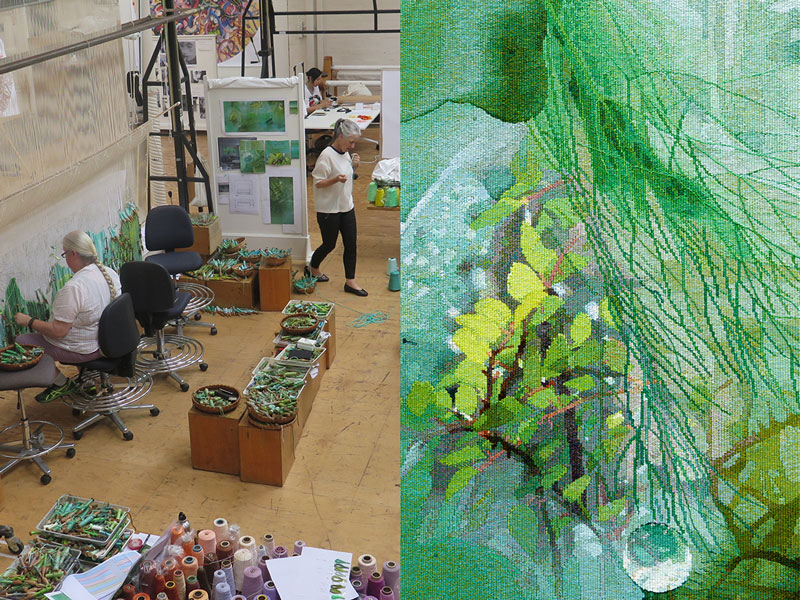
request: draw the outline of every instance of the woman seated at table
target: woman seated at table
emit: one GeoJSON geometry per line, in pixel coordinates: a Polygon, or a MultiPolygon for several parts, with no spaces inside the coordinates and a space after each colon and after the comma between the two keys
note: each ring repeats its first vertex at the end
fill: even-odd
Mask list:
{"type": "Polygon", "coordinates": [[[306,73],[307,81],[304,89],[307,115],[319,109],[323,109],[332,106],[333,102],[329,99],[325,97],[324,86],[324,77],[327,77],[327,73],[321,72],[317,67],[309,69],[306,73]]]}
{"type": "MultiPolygon", "coordinates": [[[[58,292],[54,300],[49,321],[43,321],[19,312],[15,314],[15,321],[18,325],[27,327],[31,332],[17,337],[16,341],[21,344],[29,344],[43,347],[46,354],[59,362],[82,363],[102,357],[98,342],[98,325],[103,309],[121,292],[120,281],[117,273],[99,262],[95,245],[89,236],[83,231],[72,231],[62,239],[62,255],[74,275],[58,292]]],[[[74,387],[73,381],[60,373],[52,385],[35,397],[38,402],[48,402],[72,392],[74,387]]]]}

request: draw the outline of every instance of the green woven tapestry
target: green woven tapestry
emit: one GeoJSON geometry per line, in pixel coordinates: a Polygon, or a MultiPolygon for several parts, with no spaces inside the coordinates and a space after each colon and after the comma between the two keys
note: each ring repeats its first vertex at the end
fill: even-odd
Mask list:
{"type": "Polygon", "coordinates": [[[796,598],[800,592],[800,290],[798,127],[800,56],[800,3],[791,0],[555,1],[455,2],[418,1],[402,3],[402,130],[404,181],[402,217],[402,506],[403,596],[407,598],[709,599],[796,598]]]}

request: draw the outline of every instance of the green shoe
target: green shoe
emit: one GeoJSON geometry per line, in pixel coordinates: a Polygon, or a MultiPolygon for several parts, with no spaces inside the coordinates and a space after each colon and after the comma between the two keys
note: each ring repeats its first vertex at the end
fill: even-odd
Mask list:
{"type": "Polygon", "coordinates": [[[70,394],[76,389],[72,379],[68,379],[63,385],[53,384],[49,387],[35,396],[35,400],[40,403],[49,403],[56,399],[70,394]]]}

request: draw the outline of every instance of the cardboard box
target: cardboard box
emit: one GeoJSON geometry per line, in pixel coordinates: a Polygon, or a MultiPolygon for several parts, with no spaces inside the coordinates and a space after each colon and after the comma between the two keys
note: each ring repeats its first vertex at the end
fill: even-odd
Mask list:
{"type": "Polygon", "coordinates": [[[199,280],[189,277],[185,277],[185,281],[192,283],[197,283],[208,286],[215,294],[213,305],[223,307],[258,308],[258,296],[257,271],[246,279],[234,280],[199,280]]]}
{"type": "Polygon", "coordinates": [[[260,310],[265,311],[278,311],[282,310],[291,298],[292,286],[292,263],[288,261],[282,265],[275,267],[266,266],[263,262],[259,267],[258,272],[258,278],[260,310]]]}
{"type": "Polygon", "coordinates": [[[232,411],[224,415],[204,413],[193,407],[189,410],[188,416],[192,464],[193,468],[221,473],[238,475],[240,467],[239,452],[239,422],[246,409],[245,399],[242,397],[238,406],[232,411]]]}

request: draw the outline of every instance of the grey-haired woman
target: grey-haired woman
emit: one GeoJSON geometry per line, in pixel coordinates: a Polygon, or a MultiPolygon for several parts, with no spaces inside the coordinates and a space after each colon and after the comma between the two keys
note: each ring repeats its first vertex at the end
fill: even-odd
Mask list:
{"type": "Polygon", "coordinates": [[[343,259],[345,274],[344,291],[360,296],[368,296],[367,292],[357,284],[355,278],[357,250],[357,232],[355,212],[352,194],[353,180],[353,173],[360,161],[358,154],[351,154],[360,135],[360,129],[355,122],[340,118],[335,125],[332,144],[324,149],[317,160],[312,175],[314,179],[314,195],[315,209],[322,237],[322,244],[314,251],[307,271],[321,282],[330,280],[320,269],[321,262],[335,247],[339,234],[341,234],[344,248],[343,259]]]}
{"type": "MultiPolygon", "coordinates": [[[[30,332],[16,337],[17,343],[41,346],[56,361],[75,363],[85,362],[101,357],[98,342],[98,326],[101,314],[110,301],[120,293],[120,282],[117,273],[99,262],[96,248],[90,237],[84,231],[72,231],[62,239],[63,256],[74,275],[58,292],[54,300],[49,321],[43,321],[22,313],[16,313],[15,320],[17,324],[28,328],[30,332]]],[[[72,382],[60,373],[53,385],[35,397],[38,402],[49,402],[72,391],[72,382]]]]}

